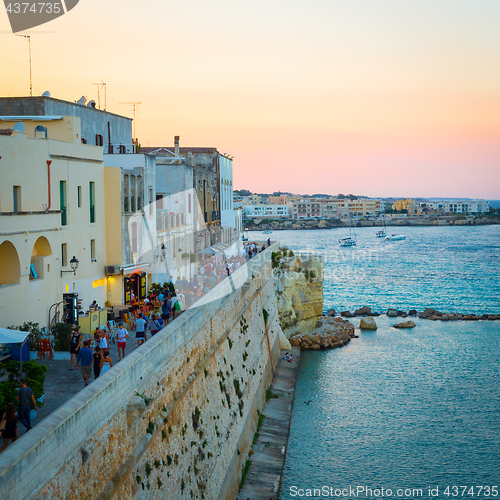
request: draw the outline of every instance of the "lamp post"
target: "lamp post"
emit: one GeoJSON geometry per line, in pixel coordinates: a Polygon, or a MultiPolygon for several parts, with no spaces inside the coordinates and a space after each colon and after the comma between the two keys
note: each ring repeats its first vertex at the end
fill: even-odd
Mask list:
{"type": "Polygon", "coordinates": [[[79,263],[78,259],[74,256],[73,257],[70,261],[71,271],[65,271],[61,270],[61,278],[64,274],[71,273],[72,273],[76,275],[76,270],[78,267],[79,263]]]}

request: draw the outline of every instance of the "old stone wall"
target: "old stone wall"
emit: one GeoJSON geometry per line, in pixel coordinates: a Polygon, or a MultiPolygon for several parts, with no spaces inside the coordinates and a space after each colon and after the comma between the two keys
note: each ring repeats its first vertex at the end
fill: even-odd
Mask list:
{"type": "Polygon", "coordinates": [[[304,334],[312,331],[323,312],[323,287],[324,261],[322,257],[288,255],[275,251],[275,263],[274,276],[280,323],[285,337],[289,337],[300,332],[304,334]]]}
{"type": "Polygon", "coordinates": [[[269,254],[278,245],[274,245],[237,271],[206,296],[200,306],[189,310],[34,428],[0,455],[0,498],[17,500],[29,498],[130,499],[135,498],[168,499],[228,499],[236,497],[242,466],[247,458],[258,418],[278,355],[280,329],[269,254]]]}

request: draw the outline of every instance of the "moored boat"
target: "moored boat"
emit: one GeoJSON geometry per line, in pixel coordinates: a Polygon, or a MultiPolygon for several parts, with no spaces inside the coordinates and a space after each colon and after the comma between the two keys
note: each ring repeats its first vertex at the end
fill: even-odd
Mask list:
{"type": "Polygon", "coordinates": [[[386,236],[386,240],[393,241],[398,241],[407,239],[405,234],[391,234],[393,235],[386,236]]]}

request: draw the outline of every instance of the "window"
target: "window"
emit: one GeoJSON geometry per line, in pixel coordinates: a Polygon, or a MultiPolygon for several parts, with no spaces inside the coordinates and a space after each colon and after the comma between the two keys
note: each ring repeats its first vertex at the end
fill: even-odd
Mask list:
{"type": "Polygon", "coordinates": [[[126,147],[124,145],[120,145],[119,148],[119,153],[121,154],[125,154],[126,152],[126,147]]]}
{"type": "Polygon", "coordinates": [[[96,261],[95,244],[95,239],[91,239],[90,243],[91,261],[96,261]]]}
{"type": "Polygon", "coordinates": [[[96,145],[99,146],[103,146],[103,136],[100,134],[96,134],[96,145]]]}
{"type": "Polygon", "coordinates": [[[89,196],[90,204],[89,208],[90,216],[90,223],[95,223],[95,182],[90,181],[92,182],[89,182],[89,196]]]}
{"type": "Polygon", "coordinates": [[[61,221],[61,225],[63,226],[67,225],[67,204],[66,185],[66,181],[60,181],[60,199],[61,221]]]}
{"type": "Polygon", "coordinates": [[[125,196],[123,199],[123,211],[125,212],[129,212],[129,201],[128,197],[125,196]]]}
{"type": "Polygon", "coordinates": [[[163,203],[163,195],[159,194],[157,194],[156,197],[156,208],[158,209],[162,209],[164,208],[163,203]]]}
{"type": "Polygon", "coordinates": [[[130,211],[133,212],[136,210],[135,207],[135,198],[136,197],[132,196],[130,198],[130,211]]]}
{"type": "Polygon", "coordinates": [[[99,287],[104,285],[105,284],[105,280],[106,279],[102,278],[98,280],[93,280],[93,288],[99,287]]]}
{"type": "Polygon", "coordinates": [[[142,199],[139,195],[137,198],[137,210],[141,210],[143,208],[142,205],[142,199]]]}
{"type": "Polygon", "coordinates": [[[66,267],[68,265],[67,256],[67,245],[68,244],[64,243],[61,245],[62,251],[61,259],[62,265],[62,267],[66,267]]]}
{"type": "Polygon", "coordinates": [[[82,188],[83,187],[79,186],[77,188],[77,205],[80,209],[82,206],[82,188]]]}
{"type": "Polygon", "coordinates": [[[152,188],[149,188],[149,215],[152,215],[153,211],[153,205],[152,207],[153,201],[153,192],[152,188]]]}
{"type": "Polygon", "coordinates": [[[13,212],[17,213],[21,211],[21,187],[19,186],[13,186],[13,212]]]}

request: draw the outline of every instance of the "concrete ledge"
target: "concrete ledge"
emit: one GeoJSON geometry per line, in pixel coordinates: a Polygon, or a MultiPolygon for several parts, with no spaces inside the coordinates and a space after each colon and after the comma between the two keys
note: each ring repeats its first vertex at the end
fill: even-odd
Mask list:
{"type": "Polygon", "coordinates": [[[241,500],[278,500],[282,473],[286,454],[286,449],[289,433],[296,379],[300,360],[300,348],[293,348],[288,352],[292,352],[296,363],[290,363],[281,359],[285,351],[280,352],[280,359],[270,388],[273,395],[266,404],[263,411],[265,417],[258,433],[259,435],[252,448],[254,453],[251,459],[251,464],[242,487],[237,498],[241,500]]]}

